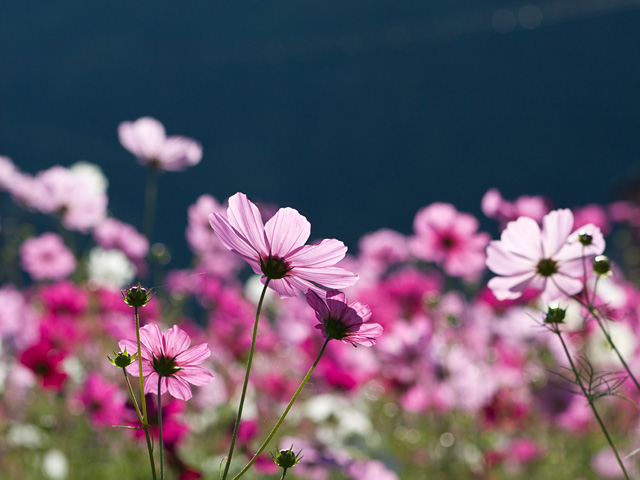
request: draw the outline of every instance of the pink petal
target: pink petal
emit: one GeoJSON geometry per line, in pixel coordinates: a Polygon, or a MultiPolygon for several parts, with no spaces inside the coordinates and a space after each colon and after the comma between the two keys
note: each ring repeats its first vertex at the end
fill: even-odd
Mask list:
{"type": "Polygon", "coordinates": [[[163,338],[162,333],[159,327],[155,324],[149,324],[140,328],[140,340],[142,345],[148,349],[155,356],[160,356],[162,353],[163,338]]]}
{"type": "Polygon", "coordinates": [[[303,246],[309,238],[311,226],[307,219],[294,209],[290,208],[281,208],[266,224],[264,228],[269,245],[271,254],[283,257],[293,250],[303,246]]]}
{"type": "Polygon", "coordinates": [[[559,274],[555,274],[547,282],[546,287],[541,295],[541,300],[544,302],[549,302],[561,298],[579,293],[583,288],[583,284],[582,280],[559,274]]]}
{"type": "Polygon", "coordinates": [[[492,291],[495,297],[499,300],[514,299],[520,297],[524,290],[535,276],[535,272],[527,272],[522,274],[505,277],[495,277],[489,280],[488,286],[492,291]]]}
{"type": "Polygon", "coordinates": [[[178,371],[175,376],[179,377],[188,382],[196,386],[200,386],[205,385],[211,382],[214,377],[211,373],[198,366],[187,366],[178,371]]]}
{"type": "Polygon", "coordinates": [[[537,262],[514,254],[510,251],[504,249],[502,241],[492,241],[487,248],[487,252],[486,265],[490,270],[499,275],[516,275],[531,271],[535,271],[537,262]]]}
{"type": "Polygon", "coordinates": [[[221,215],[216,213],[211,213],[208,218],[210,225],[219,238],[223,245],[230,250],[235,252],[240,255],[246,260],[255,262],[260,253],[245,237],[232,226],[226,218],[221,215]]]}
{"type": "Polygon", "coordinates": [[[185,332],[176,325],[165,332],[163,336],[163,350],[166,357],[172,358],[189,348],[191,340],[187,333],[185,332]]]}
{"type": "Polygon", "coordinates": [[[319,314],[320,319],[328,318],[329,314],[329,310],[325,302],[317,293],[312,290],[308,290],[306,293],[306,300],[308,304],[313,310],[319,314]]]}
{"type": "Polygon", "coordinates": [[[534,220],[528,217],[521,217],[516,220],[508,223],[506,229],[502,232],[500,241],[503,250],[511,252],[514,255],[529,259],[537,263],[543,256],[540,228],[534,220]]]}
{"type": "Polygon", "coordinates": [[[268,253],[266,242],[263,222],[259,211],[255,204],[248,200],[245,194],[239,192],[229,198],[229,205],[227,215],[229,222],[249,243],[254,249],[261,253],[268,253]]]}
{"type": "Polygon", "coordinates": [[[207,343],[203,343],[188,349],[179,353],[175,359],[177,365],[182,368],[183,366],[196,365],[200,364],[205,360],[210,357],[211,353],[207,343]]]}
{"type": "Polygon", "coordinates": [[[169,393],[176,398],[182,400],[186,401],[192,398],[192,394],[191,389],[187,383],[181,378],[174,376],[168,378],[167,385],[169,393]]]}
{"type": "Polygon", "coordinates": [[[366,323],[370,321],[372,315],[372,311],[369,305],[359,302],[355,302],[349,305],[349,306],[361,320],[361,321],[366,323]]]}
{"type": "Polygon", "coordinates": [[[145,377],[144,382],[144,390],[145,394],[152,393],[158,394],[157,393],[159,375],[155,372],[152,372],[149,376],[145,377]]]}
{"type": "MultiPolygon", "coordinates": [[[[281,298],[287,298],[294,297],[298,294],[296,288],[300,289],[303,293],[309,288],[306,285],[301,288],[300,283],[295,281],[295,277],[287,277],[280,279],[271,279],[268,286],[279,294],[281,298]]],[[[264,285],[266,278],[264,275],[261,280],[264,285]]]]}
{"type": "Polygon", "coordinates": [[[157,157],[164,144],[165,138],[165,130],[163,125],[158,121],[150,117],[143,117],[134,122],[122,122],[118,128],[119,139],[124,148],[125,148],[138,157],[146,159],[153,159],[157,157]]]}
{"type": "Polygon", "coordinates": [[[358,280],[359,277],[353,273],[338,267],[325,267],[321,268],[305,267],[296,267],[294,270],[296,275],[302,279],[313,282],[330,289],[344,289],[355,284],[358,280]]]}
{"type": "Polygon", "coordinates": [[[562,209],[560,210],[555,210],[547,214],[543,219],[542,245],[544,258],[552,258],[565,245],[573,227],[573,213],[568,209],[562,209]]]}
{"type": "Polygon", "coordinates": [[[325,267],[334,265],[338,262],[343,259],[347,251],[347,247],[341,241],[334,239],[326,239],[317,244],[304,246],[297,251],[286,257],[293,267],[325,267]]]}

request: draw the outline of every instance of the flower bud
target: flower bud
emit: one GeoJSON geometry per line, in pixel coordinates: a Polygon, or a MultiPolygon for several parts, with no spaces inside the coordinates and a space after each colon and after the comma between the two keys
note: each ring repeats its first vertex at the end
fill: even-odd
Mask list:
{"type": "Polygon", "coordinates": [[[555,324],[564,323],[564,319],[566,314],[566,310],[559,307],[549,307],[545,317],[545,323],[550,324],[555,324]]]}
{"type": "Polygon", "coordinates": [[[593,263],[593,271],[599,275],[606,275],[610,273],[611,269],[611,263],[608,257],[604,255],[599,255],[594,258],[593,263]]]}
{"type": "Polygon", "coordinates": [[[124,352],[118,353],[114,352],[114,358],[108,357],[109,361],[115,366],[119,368],[125,368],[134,363],[135,359],[137,355],[137,352],[132,355],[127,354],[126,346],[124,352]]]}
{"type": "Polygon", "coordinates": [[[123,301],[128,305],[132,307],[143,307],[149,302],[152,297],[151,290],[148,290],[143,287],[142,288],[139,282],[138,287],[134,286],[130,287],[122,291],[123,301]]]}
{"type": "Polygon", "coordinates": [[[291,468],[297,464],[302,457],[300,456],[302,449],[297,454],[293,453],[293,445],[288,449],[282,449],[278,451],[276,455],[271,454],[274,461],[278,466],[282,468],[287,469],[291,468]]]}
{"type": "Polygon", "coordinates": [[[578,235],[578,240],[582,245],[587,246],[591,245],[593,242],[593,236],[585,231],[581,231],[578,235]]]}

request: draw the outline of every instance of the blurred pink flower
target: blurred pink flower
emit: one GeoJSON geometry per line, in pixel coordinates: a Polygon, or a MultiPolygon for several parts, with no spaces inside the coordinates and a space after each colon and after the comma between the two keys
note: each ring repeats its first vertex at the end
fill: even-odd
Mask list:
{"type": "Polygon", "coordinates": [[[76,261],[74,255],[65,245],[61,237],[54,233],[49,232],[41,235],[40,237],[30,238],[24,241],[20,247],[21,267],[35,280],[43,280],[47,279],[58,280],[68,276],[76,269],[76,261]]]}
{"type": "MultiPolygon", "coordinates": [[[[163,334],[158,326],[153,323],[140,328],[141,346],[141,355],[143,359],[143,372],[145,393],[158,393],[158,379],[161,377],[160,394],[168,392],[176,398],[187,401],[193,396],[188,383],[198,386],[205,385],[213,379],[213,375],[198,365],[205,361],[211,353],[206,343],[189,348],[191,340],[187,333],[175,325],[163,334]]],[[[123,352],[125,347],[132,353],[137,351],[136,342],[131,340],[121,340],[118,345],[123,352]]],[[[136,362],[127,368],[127,372],[135,376],[139,376],[138,363],[136,362]]]]}
{"type": "Polygon", "coordinates": [[[124,421],[126,410],[125,406],[126,398],[116,385],[107,381],[97,373],[90,373],[83,388],[75,394],[75,400],[82,404],[92,423],[97,426],[104,427],[109,427],[120,424],[124,421]]]}
{"type": "Polygon", "coordinates": [[[64,351],[57,349],[47,340],[42,340],[22,352],[19,357],[20,362],[34,372],[38,378],[43,388],[54,390],[58,392],[62,391],[63,385],[68,376],[65,372],[61,370],[61,364],[66,355],[64,351]]]}
{"type": "Polygon", "coordinates": [[[488,233],[476,233],[479,225],[476,218],[469,214],[458,212],[453,205],[442,203],[434,203],[422,209],[416,214],[413,225],[415,234],[410,240],[410,247],[412,252],[416,257],[426,261],[432,261],[442,266],[445,273],[452,276],[474,277],[481,273],[485,266],[485,248],[490,239],[488,233]]]}
{"type": "Polygon", "coordinates": [[[229,199],[227,218],[217,212],[209,215],[209,223],[226,247],[243,257],[257,274],[262,274],[263,283],[269,278],[269,286],[279,293],[281,297],[293,297],[297,288],[306,293],[309,289],[319,292],[333,288],[345,288],[354,284],[358,279],[357,275],[338,267],[333,266],[344,257],[347,247],[340,241],[333,239],[326,239],[315,245],[304,245],[310,234],[310,222],[293,208],[282,208],[264,225],[258,208],[241,193],[237,193],[229,199]]]}
{"type": "Polygon", "coordinates": [[[544,217],[542,231],[534,219],[527,217],[521,217],[517,220],[509,223],[502,233],[500,240],[491,241],[487,249],[487,267],[500,276],[493,278],[487,283],[498,300],[518,298],[528,286],[541,291],[541,298],[545,303],[565,295],[573,295],[583,290],[581,277],[583,273],[582,255],[591,256],[601,254],[604,250],[604,240],[599,229],[592,225],[585,226],[575,232],[571,233],[573,226],[573,215],[569,209],[552,211],[544,217]],[[584,247],[577,239],[579,232],[587,233],[592,236],[592,244],[584,247]]]}
{"type": "Polygon", "coordinates": [[[350,464],[346,469],[346,473],[351,480],[367,480],[371,479],[382,480],[396,480],[399,478],[397,474],[385,466],[385,464],[376,460],[369,460],[365,461],[356,461],[350,464]]]}
{"type": "Polygon", "coordinates": [[[201,144],[192,139],[181,136],[166,136],[164,125],[155,119],[150,117],[142,117],[134,122],[126,121],[121,123],[118,128],[119,140],[123,147],[136,156],[140,164],[166,171],[181,171],[200,162],[202,155],[202,148],[201,144]]]}
{"type": "Polygon", "coordinates": [[[365,235],[359,240],[359,258],[363,267],[372,269],[375,272],[381,274],[392,265],[404,262],[409,258],[409,251],[406,237],[400,233],[389,229],[381,229],[365,235]]]}
{"type": "Polygon", "coordinates": [[[515,220],[521,216],[529,217],[540,223],[543,217],[550,210],[550,201],[541,196],[530,196],[524,195],[519,197],[513,202],[505,201],[497,189],[493,188],[486,192],[482,199],[481,206],[483,213],[488,217],[499,221],[503,227],[509,222],[515,220]]]}
{"type": "Polygon", "coordinates": [[[348,304],[344,293],[334,290],[327,292],[326,297],[322,298],[310,289],[306,295],[307,303],[315,310],[317,319],[320,323],[315,327],[322,332],[324,338],[336,339],[353,345],[372,346],[376,344],[378,338],[382,333],[383,329],[381,325],[370,322],[371,310],[368,305],[357,302],[348,304]]]}
{"type": "Polygon", "coordinates": [[[76,170],[59,166],[55,166],[39,173],[36,177],[34,184],[29,186],[30,190],[37,192],[36,207],[43,213],[59,215],[65,228],[72,230],[77,230],[85,233],[105,219],[108,200],[104,187],[99,185],[88,175],[81,170],[76,170]]]}
{"type": "Polygon", "coordinates": [[[590,224],[597,226],[602,231],[603,235],[608,235],[611,231],[611,226],[606,209],[596,204],[589,204],[582,207],[574,208],[574,228],[581,227],[590,224]]]}
{"type": "Polygon", "coordinates": [[[95,240],[98,245],[105,249],[119,249],[132,261],[141,260],[146,256],[149,250],[149,242],[146,237],[137,231],[132,225],[121,222],[113,218],[107,218],[94,229],[93,234],[95,240]]]}

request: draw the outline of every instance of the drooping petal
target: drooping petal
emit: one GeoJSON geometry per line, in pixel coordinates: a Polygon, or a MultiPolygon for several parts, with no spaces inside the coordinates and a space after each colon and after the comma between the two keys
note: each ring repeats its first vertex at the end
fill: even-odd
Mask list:
{"type": "Polygon", "coordinates": [[[535,275],[535,272],[527,272],[522,274],[504,277],[495,277],[489,280],[488,286],[492,291],[495,297],[499,300],[514,299],[520,297],[535,275]]]}
{"type": "Polygon", "coordinates": [[[254,249],[263,254],[267,254],[268,250],[265,237],[264,226],[260,213],[256,205],[249,201],[245,194],[239,192],[229,198],[229,205],[227,214],[229,222],[249,243],[254,249]]]}
{"type": "Polygon", "coordinates": [[[308,304],[317,314],[319,321],[322,321],[322,318],[327,318],[330,314],[329,310],[325,302],[317,293],[312,290],[306,291],[306,300],[308,304]]]}
{"type": "Polygon", "coordinates": [[[294,267],[310,267],[319,268],[331,266],[343,259],[347,251],[347,247],[341,241],[334,239],[325,239],[318,244],[305,246],[287,256],[287,261],[294,267]]]}
{"type": "MultiPolygon", "coordinates": [[[[269,287],[276,291],[280,296],[282,298],[286,298],[295,297],[297,293],[296,287],[304,293],[308,288],[300,288],[300,284],[295,277],[285,277],[281,279],[272,279],[269,283],[269,287]]],[[[264,275],[261,280],[264,285],[266,278],[264,275]]]]}
{"type": "Polygon", "coordinates": [[[177,376],[167,377],[167,388],[170,394],[176,398],[182,400],[186,401],[192,398],[192,394],[191,389],[188,384],[185,380],[177,376]]]}
{"type": "Polygon", "coordinates": [[[573,227],[573,213],[568,209],[555,210],[549,213],[543,218],[542,245],[544,258],[550,258],[560,251],[567,241],[573,227]]]}
{"type": "Polygon", "coordinates": [[[291,208],[282,208],[269,220],[268,220],[264,227],[271,254],[283,258],[290,252],[303,246],[309,238],[311,226],[307,219],[296,210],[291,208]]]}

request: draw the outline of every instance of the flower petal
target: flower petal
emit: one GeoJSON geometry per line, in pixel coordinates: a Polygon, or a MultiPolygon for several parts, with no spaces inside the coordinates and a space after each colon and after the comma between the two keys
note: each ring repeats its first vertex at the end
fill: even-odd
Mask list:
{"type": "Polygon", "coordinates": [[[317,244],[304,246],[287,257],[287,261],[289,261],[292,267],[314,267],[318,268],[323,267],[332,266],[344,258],[348,248],[341,241],[334,239],[326,239],[317,244]]]}
{"type": "Polygon", "coordinates": [[[303,279],[320,285],[329,289],[344,289],[355,284],[358,280],[359,277],[355,274],[339,267],[324,267],[320,268],[308,267],[297,267],[294,269],[295,275],[303,279]]]}
{"type": "Polygon", "coordinates": [[[282,258],[295,249],[302,247],[309,238],[311,226],[307,219],[296,210],[291,208],[281,208],[266,224],[264,228],[271,254],[276,255],[282,258]]]}
{"type": "Polygon", "coordinates": [[[210,357],[211,353],[207,343],[203,343],[183,351],[178,354],[175,359],[176,365],[182,368],[186,366],[193,365],[197,365],[201,363],[205,360],[210,357]]]}
{"type": "Polygon", "coordinates": [[[182,400],[186,401],[192,398],[192,394],[191,389],[186,381],[176,376],[172,376],[167,378],[167,388],[170,394],[176,398],[182,400]]]}
{"type": "Polygon", "coordinates": [[[189,348],[191,340],[188,334],[176,325],[165,332],[163,336],[163,350],[166,357],[172,358],[189,348]]]}
{"type": "Polygon", "coordinates": [[[201,367],[197,366],[187,366],[178,371],[175,375],[176,376],[196,386],[200,386],[205,385],[211,382],[214,377],[212,374],[201,367]]]}
{"type": "Polygon", "coordinates": [[[505,277],[495,277],[489,280],[488,286],[492,291],[495,297],[499,300],[514,299],[520,297],[524,290],[535,276],[535,272],[527,272],[522,274],[505,277]]]}
{"type": "Polygon", "coordinates": [[[210,225],[224,246],[230,250],[238,254],[249,262],[252,261],[257,263],[256,260],[259,256],[260,252],[239,232],[233,227],[225,217],[217,213],[211,213],[208,218],[210,225]]]}
{"type": "Polygon", "coordinates": [[[264,229],[264,225],[259,211],[256,205],[249,201],[245,194],[239,192],[229,198],[229,205],[227,215],[229,222],[249,243],[254,249],[261,253],[268,253],[264,229]]]}
{"type": "Polygon", "coordinates": [[[503,250],[508,251],[515,255],[534,261],[536,263],[542,258],[543,254],[540,228],[534,220],[528,217],[520,217],[516,220],[508,223],[504,231],[502,232],[500,241],[503,250]]]}
{"type": "Polygon", "coordinates": [[[543,219],[542,246],[544,258],[550,258],[560,251],[565,244],[572,230],[574,221],[572,212],[568,209],[555,210],[547,214],[543,219]]]}

